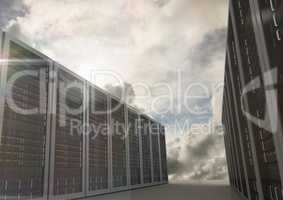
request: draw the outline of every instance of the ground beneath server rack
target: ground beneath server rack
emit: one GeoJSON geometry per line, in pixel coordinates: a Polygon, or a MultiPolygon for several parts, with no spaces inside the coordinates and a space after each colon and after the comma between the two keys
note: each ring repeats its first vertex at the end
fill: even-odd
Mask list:
{"type": "Polygon", "coordinates": [[[227,185],[204,185],[182,184],[167,184],[169,185],[164,185],[146,188],[136,190],[117,193],[87,198],[84,200],[160,200],[218,200],[239,200],[243,199],[235,192],[227,185]]]}

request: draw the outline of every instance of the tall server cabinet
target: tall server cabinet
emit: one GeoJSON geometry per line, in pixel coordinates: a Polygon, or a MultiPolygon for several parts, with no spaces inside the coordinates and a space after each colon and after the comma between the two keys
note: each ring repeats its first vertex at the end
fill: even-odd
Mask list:
{"type": "MultiPolygon", "coordinates": [[[[255,31],[252,25],[253,24],[252,17],[252,12],[249,1],[242,1],[232,2],[231,0],[231,18],[234,23],[234,27],[232,26],[232,22],[230,22],[230,30],[234,36],[233,37],[231,43],[229,44],[231,58],[231,64],[235,63],[236,58],[239,62],[230,66],[238,68],[239,78],[241,83],[240,88],[246,85],[255,78],[260,75],[261,72],[259,66],[260,62],[259,57],[257,50],[256,42],[255,31]],[[239,52],[237,56],[237,54],[237,47],[239,52]]],[[[250,150],[255,149],[252,153],[254,155],[252,165],[253,163],[254,171],[256,172],[260,173],[260,169],[258,163],[260,162],[259,157],[260,159],[261,154],[256,146],[260,145],[258,138],[258,128],[254,125],[247,121],[249,136],[247,139],[254,141],[250,146],[250,150]]],[[[249,182],[252,198],[260,198],[263,194],[261,190],[262,186],[258,185],[260,177],[258,175],[256,179],[250,179],[249,182]]],[[[261,98],[258,93],[251,93],[248,98],[261,98]]],[[[249,101],[251,102],[247,105],[251,108],[257,106],[256,103],[252,104],[250,103],[255,101],[249,101]]],[[[239,93],[242,94],[242,89],[239,93]]],[[[250,171],[251,174],[253,171],[250,171]]],[[[252,114],[258,115],[254,113],[252,114]]]]}
{"type": "Polygon", "coordinates": [[[129,145],[130,163],[129,161],[130,167],[130,178],[131,186],[141,185],[141,167],[140,148],[140,143],[139,120],[139,116],[134,110],[130,109],[128,109],[128,128],[129,134],[128,132],[129,141],[129,145]]]}
{"type": "Polygon", "coordinates": [[[83,106],[84,98],[84,81],[70,72],[60,67],[56,67],[57,76],[56,77],[56,89],[54,102],[56,102],[56,114],[54,118],[52,138],[52,142],[50,178],[50,196],[53,198],[64,199],[68,199],[80,197],[84,195],[83,187],[84,181],[84,161],[83,157],[84,151],[84,133],[82,128],[84,124],[84,104],[83,106]]]}
{"type": "Polygon", "coordinates": [[[152,175],[151,160],[151,156],[150,137],[150,122],[146,117],[142,116],[141,117],[141,130],[142,142],[142,146],[143,170],[143,175],[144,181],[143,179],[144,184],[151,184],[152,182],[152,175]]]}
{"type": "Polygon", "coordinates": [[[32,50],[20,42],[12,40],[6,35],[4,41],[4,35],[2,35],[1,49],[6,59],[10,59],[10,62],[1,62],[1,91],[7,91],[1,94],[1,98],[0,113],[1,117],[0,138],[0,199],[41,199],[46,198],[48,167],[48,153],[46,150],[49,143],[48,136],[49,138],[49,117],[48,113],[49,109],[48,105],[49,89],[49,72],[50,68],[48,60],[42,55],[32,50]]]}
{"type": "MultiPolygon", "coordinates": [[[[247,188],[251,195],[249,199],[282,199],[283,161],[283,153],[282,114],[282,66],[283,62],[281,54],[282,50],[282,29],[283,5],[281,0],[239,0],[235,1],[230,1],[230,11],[231,21],[229,21],[229,32],[233,32],[233,37],[228,38],[228,54],[227,58],[228,62],[225,73],[229,75],[226,82],[227,86],[224,95],[228,96],[234,91],[234,99],[226,98],[226,107],[225,112],[230,113],[234,110],[239,110],[240,122],[240,129],[238,134],[244,138],[243,145],[245,152],[243,160],[246,164],[247,175],[248,183],[247,188]],[[249,119],[247,119],[247,112],[249,119]]],[[[230,117],[226,114],[224,120],[226,135],[231,135],[234,130],[228,129],[234,122],[234,116],[230,117]]]]}
{"type": "Polygon", "coordinates": [[[102,92],[91,85],[88,89],[89,93],[88,98],[88,102],[89,106],[87,109],[87,118],[88,130],[86,135],[87,139],[87,188],[87,192],[89,195],[94,194],[104,193],[109,191],[109,167],[108,163],[109,159],[109,151],[108,153],[109,145],[108,110],[107,95],[102,92]]]}
{"type": "Polygon", "coordinates": [[[152,153],[153,171],[153,181],[156,183],[161,181],[160,166],[161,168],[160,157],[160,150],[159,145],[160,147],[159,138],[159,124],[153,121],[151,123],[151,129],[152,147],[152,153]]]}
{"type": "MultiPolygon", "coordinates": [[[[261,45],[266,48],[260,48],[265,59],[265,64],[261,66],[263,72],[275,75],[274,76],[272,82],[268,82],[267,77],[264,77],[265,85],[266,89],[265,96],[266,101],[273,100],[278,108],[277,113],[271,113],[274,114],[278,114],[278,122],[280,125],[278,129],[271,139],[270,136],[272,133],[262,130],[261,136],[262,134],[265,146],[261,148],[265,152],[263,156],[264,164],[263,168],[263,173],[268,175],[270,178],[263,176],[264,182],[264,191],[270,191],[270,186],[274,190],[282,190],[283,194],[283,188],[282,184],[283,178],[283,130],[282,124],[283,120],[283,106],[282,102],[283,94],[283,61],[282,57],[283,45],[283,31],[282,27],[283,13],[283,0],[259,1],[255,1],[255,5],[257,13],[260,17],[258,29],[260,29],[262,34],[260,35],[263,42],[261,45]],[[273,91],[271,90],[268,91],[267,87],[272,87],[273,91]],[[270,97],[273,92],[273,99],[270,99],[270,97]]],[[[259,115],[264,118],[264,113],[271,114],[270,111],[259,109],[259,115]]]]}
{"type": "Polygon", "coordinates": [[[125,109],[123,104],[117,100],[113,98],[111,98],[111,121],[110,123],[112,139],[112,186],[114,191],[116,187],[117,188],[126,187],[127,185],[127,159],[126,144],[125,123],[125,109]]]}
{"type": "MultiPolygon", "coordinates": [[[[235,111],[238,115],[239,136],[240,135],[242,139],[243,151],[243,162],[245,163],[246,173],[248,180],[243,179],[243,184],[248,183],[247,187],[244,187],[253,199],[258,197],[258,190],[256,184],[256,176],[254,167],[253,154],[251,147],[251,141],[247,125],[247,121],[243,119],[246,117],[240,111],[241,105],[241,101],[240,97],[242,92],[242,86],[240,82],[240,78],[238,66],[238,61],[235,48],[235,40],[233,36],[232,28],[231,27],[231,23],[229,23],[228,43],[227,56],[230,58],[226,60],[226,71],[227,71],[225,80],[227,81],[228,78],[231,78],[231,84],[233,81],[233,87],[234,93],[233,97],[234,105],[237,106],[235,111]]],[[[227,82],[225,82],[226,87],[228,87],[227,82]]]]}
{"type": "Polygon", "coordinates": [[[167,163],[167,157],[166,146],[165,131],[165,127],[161,125],[160,125],[159,129],[160,133],[160,145],[161,161],[162,177],[162,182],[166,183],[168,182],[168,178],[167,163]]]}

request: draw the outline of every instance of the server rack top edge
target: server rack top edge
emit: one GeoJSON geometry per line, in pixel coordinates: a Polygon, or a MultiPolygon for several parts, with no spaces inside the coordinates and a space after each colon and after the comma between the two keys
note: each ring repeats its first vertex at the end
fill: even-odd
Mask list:
{"type": "MultiPolygon", "coordinates": [[[[116,100],[120,102],[118,103],[124,104],[127,109],[130,109],[137,113],[137,114],[141,116],[145,116],[146,118],[155,122],[161,125],[161,126],[165,126],[152,117],[142,112],[135,107],[130,105],[125,102],[120,98],[102,88],[98,86],[91,82],[92,81],[87,80],[74,72],[67,67],[63,65],[36,49],[12,35],[8,33],[5,31],[0,30],[1,42],[4,43],[3,38],[7,38],[11,41],[12,41],[25,48],[38,55],[39,55],[51,63],[53,63],[53,65],[65,71],[70,73],[75,76],[81,80],[85,82],[86,85],[93,87],[111,98],[116,100]]],[[[3,44],[0,43],[2,46],[3,44]]],[[[2,53],[1,50],[0,53],[2,53]]]]}

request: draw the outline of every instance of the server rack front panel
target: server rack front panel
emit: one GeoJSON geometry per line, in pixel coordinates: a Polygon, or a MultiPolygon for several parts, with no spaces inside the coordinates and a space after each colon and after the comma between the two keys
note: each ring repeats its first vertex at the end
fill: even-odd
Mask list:
{"type": "MultiPolygon", "coordinates": [[[[2,128],[3,120],[3,116],[4,112],[3,105],[5,100],[4,95],[0,95],[0,145],[1,143],[2,128]]],[[[1,30],[0,32],[0,57],[1,61],[4,59],[3,48],[4,48],[3,43],[4,45],[4,34],[1,30]]],[[[3,62],[0,62],[0,88],[2,92],[4,90],[3,86],[4,88],[4,77],[1,77],[5,74],[2,72],[4,69],[4,67],[2,67],[3,63],[3,62]]]]}
{"type": "MultiPolygon", "coordinates": [[[[266,81],[263,76],[266,70],[271,70],[271,68],[268,69],[269,61],[265,59],[266,55],[265,48],[266,50],[266,45],[273,45],[277,46],[281,42],[274,40],[266,40],[267,44],[261,38],[261,27],[264,23],[265,28],[271,24],[272,16],[270,13],[270,2],[276,2],[272,0],[270,1],[250,1],[249,16],[258,16],[258,12],[255,9],[259,2],[264,10],[261,16],[263,20],[263,24],[258,24],[257,21],[252,21],[253,17],[249,17],[251,22],[249,26],[245,26],[245,31],[239,31],[239,27],[243,26],[237,19],[235,24],[238,29],[241,57],[243,64],[242,68],[245,81],[244,85],[257,78],[260,80],[261,87],[253,92],[249,92],[246,96],[249,106],[249,113],[259,119],[265,119],[265,112],[266,98],[264,85],[266,81]],[[247,32],[246,36],[243,32],[247,32]],[[268,4],[269,9],[266,8],[268,4]],[[270,20],[268,16],[271,16],[270,20]]],[[[275,142],[282,140],[282,136],[274,140],[273,134],[266,130],[260,127],[256,124],[252,124],[252,126],[257,154],[257,160],[259,168],[260,178],[264,199],[273,198],[274,194],[280,197],[282,196],[281,191],[282,185],[280,175],[280,169],[279,164],[282,163],[282,158],[277,155],[275,142]]],[[[235,16],[237,16],[241,8],[234,5],[235,16]]],[[[278,67],[280,63],[278,63],[274,57],[274,61],[278,67]]],[[[276,101],[276,97],[272,100],[276,101]]],[[[276,56],[275,51],[273,56],[276,56]]],[[[267,80],[269,81],[275,81],[273,80],[267,80]]],[[[282,146],[281,144],[276,146],[282,146]]],[[[278,148],[280,153],[280,148],[278,148]]]]}
{"type": "Polygon", "coordinates": [[[231,118],[231,128],[232,126],[231,133],[232,139],[234,143],[235,150],[237,162],[237,166],[239,173],[240,187],[240,191],[247,199],[249,196],[248,186],[245,174],[244,163],[244,158],[242,155],[240,147],[241,141],[240,139],[241,129],[239,129],[236,123],[236,117],[237,119],[236,113],[237,111],[234,102],[235,100],[233,96],[233,86],[232,81],[229,75],[230,69],[227,70],[228,76],[227,75],[228,97],[228,102],[230,113],[229,111],[231,118]]]}
{"type": "Polygon", "coordinates": [[[162,162],[161,149],[160,134],[160,130],[161,124],[158,124],[158,143],[159,157],[159,168],[160,166],[159,172],[160,176],[159,174],[160,178],[160,181],[158,182],[162,183],[162,162]]]}
{"type": "Polygon", "coordinates": [[[1,84],[2,89],[6,92],[5,96],[1,96],[2,100],[3,121],[1,129],[0,164],[0,199],[42,199],[46,198],[48,173],[48,154],[47,150],[49,143],[48,125],[49,117],[48,99],[49,95],[49,70],[50,64],[47,58],[19,42],[6,36],[5,42],[2,46],[8,62],[2,63],[1,84]]]}
{"type": "MultiPolygon", "coordinates": [[[[229,134],[228,123],[228,119],[226,106],[227,102],[226,95],[226,89],[227,87],[225,83],[224,82],[223,99],[223,103],[222,107],[223,109],[222,120],[224,128],[224,136],[225,146],[227,161],[228,166],[229,174],[230,183],[232,187],[235,187],[234,177],[233,164],[231,158],[232,160],[231,152],[229,144],[229,140],[228,136],[229,134]]],[[[226,77],[226,74],[225,75],[226,77]]]]}
{"type": "Polygon", "coordinates": [[[85,196],[84,195],[84,143],[84,132],[82,127],[84,126],[84,83],[79,77],[57,65],[56,68],[57,75],[56,80],[55,96],[54,100],[56,103],[56,114],[54,117],[53,125],[52,142],[50,180],[50,199],[71,199],[85,196]]]}
{"type": "Polygon", "coordinates": [[[152,182],[151,159],[150,134],[150,123],[148,119],[146,117],[142,116],[141,117],[141,133],[142,139],[143,163],[143,181],[145,185],[151,184],[152,182]]]}
{"type": "Polygon", "coordinates": [[[247,186],[248,192],[250,193],[251,199],[256,199],[258,195],[256,184],[256,178],[254,168],[254,162],[252,156],[251,144],[249,135],[248,133],[247,122],[243,113],[241,109],[241,99],[240,99],[242,91],[239,74],[238,67],[237,68],[238,63],[236,59],[235,58],[237,57],[232,55],[236,53],[232,51],[230,51],[229,58],[234,58],[230,60],[231,68],[230,66],[231,73],[226,75],[228,76],[230,75],[231,80],[234,81],[233,85],[234,89],[234,93],[233,98],[235,102],[237,109],[238,116],[237,120],[240,128],[241,145],[243,150],[243,155],[247,176],[248,185],[247,186]]]}
{"type": "Polygon", "coordinates": [[[160,126],[159,131],[160,129],[160,142],[161,152],[162,168],[162,182],[167,183],[168,181],[168,177],[167,164],[167,160],[166,145],[165,132],[165,128],[164,126],[160,126]]]}
{"type": "Polygon", "coordinates": [[[224,129],[224,136],[226,153],[227,161],[228,166],[230,183],[233,188],[236,188],[236,184],[235,177],[234,168],[231,150],[230,143],[230,132],[228,120],[229,115],[228,117],[227,100],[228,102],[227,95],[227,86],[226,82],[227,70],[226,71],[228,64],[227,58],[226,56],[226,61],[224,79],[223,99],[223,116],[222,114],[224,129]]]}
{"type": "Polygon", "coordinates": [[[139,139],[138,120],[139,118],[138,113],[130,109],[128,109],[128,128],[129,134],[128,132],[129,138],[129,144],[130,164],[130,180],[131,186],[136,186],[141,184],[141,175],[140,156],[140,144],[139,139]]]}
{"type": "Polygon", "coordinates": [[[231,121],[230,111],[229,104],[228,95],[227,78],[225,78],[225,86],[226,84],[225,91],[225,99],[227,99],[227,101],[225,101],[225,106],[227,111],[228,110],[229,111],[227,114],[227,125],[228,135],[227,133],[228,139],[228,143],[230,151],[231,154],[230,154],[232,162],[233,171],[233,175],[235,188],[237,191],[240,191],[241,185],[239,175],[238,165],[236,157],[234,142],[232,135],[232,129],[233,129],[231,121]]]}
{"type": "Polygon", "coordinates": [[[141,115],[139,115],[138,118],[138,131],[137,129],[139,136],[139,143],[140,159],[140,166],[141,180],[141,184],[144,185],[144,181],[143,168],[143,146],[142,131],[141,115]]]}
{"type": "Polygon", "coordinates": [[[274,146],[276,155],[276,160],[279,167],[279,172],[281,177],[281,181],[276,178],[275,185],[271,183],[271,187],[279,189],[280,186],[283,193],[282,183],[283,177],[283,133],[282,121],[283,117],[282,113],[283,107],[281,100],[283,96],[283,84],[282,80],[283,74],[283,61],[282,57],[283,45],[283,31],[282,27],[283,17],[283,0],[276,0],[264,1],[254,0],[255,8],[254,12],[259,14],[258,22],[257,26],[261,43],[259,44],[260,48],[259,49],[263,55],[264,60],[266,64],[262,66],[262,71],[267,72],[276,72],[275,77],[269,77],[270,80],[265,80],[274,83],[273,88],[279,94],[274,93],[272,101],[277,102],[273,105],[277,106],[278,113],[267,113],[270,111],[266,110],[266,114],[273,115],[277,115],[278,121],[280,125],[273,138],[274,142],[274,146]]]}
{"type": "Polygon", "coordinates": [[[282,30],[283,10],[283,0],[266,0],[262,1],[258,0],[253,0],[255,6],[254,13],[259,15],[260,17],[257,22],[258,36],[263,37],[261,41],[261,52],[265,54],[268,61],[269,66],[263,66],[266,71],[271,69],[278,68],[281,75],[283,71],[282,68],[283,64],[283,60],[281,54],[283,50],[283,34],[282,30]]]}
{"type": "Polygon", "coordinates": [[[109,167],[108,162],[109,158],[108,145],[109,143],[108,138],[108,114],[107,99],[107,95],[102,92],[94,87],[90,86],[88,89],[89,95],[88,94],[89,103],[87,119],[88,130],[87,133],[87,188],[87,194],[92,195],[104,193],[109,192],[109,167]]]}
{"type": "MultiPolygon", "coordinates": [[[[229,144],[229,137],[228,139],[229,132],[227,118],[227,116],[226,115],[223,122],[225,131],[224,137],[225,141],[225,147],[227,159],[228,168],[229,172],[229,177],[231,186],[234,188],[235,188],[235,185],[234,172],[232,159],[231,152],[229,144]]],[[[223,101],[223,109],[227,110],[226,109],[226,101],[223,101]]],[[[225,96],[225,91],[224,94],[225,96]]],[[[223,97],[225,97],[224,95],[223,97]]]]}
{"type": "Polygon", "coordinates": [[[153,166],[153,179],[154,183],[159,183],[161,181],[160,172],[160,162],[159,141],[159,124],[155,122],[152,121],[151,124],[151,132],[152,144],[152,148],[153,166]]]}
{"type": "MultiPolygon", "coordinates": [[[[241,94],[242,94],[240,78],[239,69],[239,61],[237,55],[233,27],[230,19],[229,24],[228,44],[227,42],[228,47],[227,49],[228,51],[227,56],[229,63],[225,66],[228,66],[227,74],[230,78],[230,72],[234,80],[234,92],[237,94],[234,96],[236,103],[234,104],[238,104],[238,112],[240,117],[239,124],[242,130],[239,132],[243,146],[244,152],[244,158],[246,161],[248,181],[247,187],[249,191],[248,192],[251,196],[252,200],[253,199],[257,198],[258,194],[258,190],[256,182],[257,182],[255,171],[255,167],[252,150],[252,146],[248,128],[247,123],[248,123],[241,109],[241,94]]],[[[243,2],[246,4],[241,6],[242,9],[248,9],[248,2],[243,2]]],[[[243,20],[241,15],[239,13],[237,20],[243,20]]],[[[245,19],[244,24],[249,25],[248,20],[244,18],[245,19]]]]}
{"type": "MultiPolygon", "coordinates": [[[[253,25],[255,16],[252,16],[250,1],[245,1],[241,0],[236,2],[232,1],[230,9],[232,25],[233,25],[234,39],[234,43],[233,43],[236,54],[239,61],[239,65],[238,69],[240,76],[240,82],[243,88],[247,86],[250,82],[256,78],[260,77],[262,73],[260,66],[260,56],[258,53],[257,40],[255,36],[256,32],[253,25]],[[244,4],[245,10],[242,9],[244,4]]],[[[263,172],[262,157],[262,153],[260,149],[259,128],[258,126],[254,124],[249,120],[247,120],[247,126],[250,137],[251,146],[255,172],[256,176],[256,181],[258,196],[259,199],[264,199],[264,197],[267,193],[263,192],[262,179],[263,172]]],[[[253,108],[260,106],[257,101],[251,101],[251,98],[258,99],[262,99],[258,92],[249,92],[248,95],[241,95],[244,103],[243,107],[246,113],[247,112],[254,116],[257,116],[256,110],[253,108]]],[[[260,78],[260,82],[262,81],[260,78]]]]}
{"type": "Polygon", "coordinates": [[[111,98],[111,123],[110,123],[112,139],[112,190],[119,190],[124,188],[127,187],[127,158],[126,145],[125,124],[125,114],[124,105],[122,104],[117,100],[113,98],[111,98]]]}

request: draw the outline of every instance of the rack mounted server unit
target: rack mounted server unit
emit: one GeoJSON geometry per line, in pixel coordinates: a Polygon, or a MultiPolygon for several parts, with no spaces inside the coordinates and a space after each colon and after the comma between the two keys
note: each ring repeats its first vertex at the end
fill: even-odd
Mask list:
{"type": "Polygon", "coordinates": [[[121,102],[120,100],[90,83],[49,58],[6,33],[1,32],[0,39],[0,53],[1,57],[0,68],[0,156],[0,199],[43,199],[48,200],[81,198],[114,192],[168,183],[165,137],[165,130],[164,126],[133,108],[121,102]],[[116,123],[124,125],[116,127],[116,123]],[[73,113],[67,110],[72,109],[73,113]]]}
{"type": "Polygon", "coordinates": [[[282,85],[283,75],[283,59],[282,55],[283,49],[283,0],[230,0],[227,47],[223,104],[223,114],[222,118],[225,131],[225,142],[229,174],[231,185],[241,194],[244,199],[255,200],[283,200],[283,146],[282,99],[283,89],[282,85]]]}

